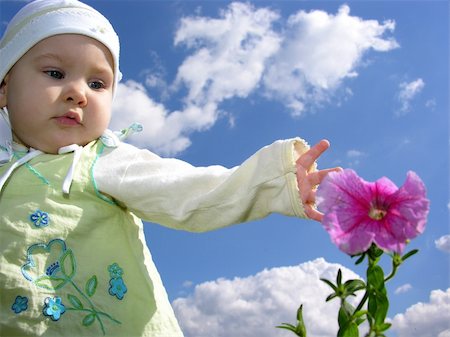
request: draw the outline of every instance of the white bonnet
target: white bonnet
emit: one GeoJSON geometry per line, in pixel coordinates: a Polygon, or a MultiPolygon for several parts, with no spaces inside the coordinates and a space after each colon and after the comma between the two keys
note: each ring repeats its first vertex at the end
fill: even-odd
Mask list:
{"type": "MultiPolygon", "coordinates": [[[[77,0],[36,0],[29,3],[21,9],[17,13],[9,23],[0,42],[0,84],[8,72],[23,55],[36,44],[46,38],[61,34],[78,34],[90,37],[99,41],[109,49],[114,61],[114,93],[117,89],[117,85],[121,78],[119,67],[119,56],[120,48],[119,39],[111,24],[103,15],[93,8],[77,0]]],[[[8,162],[12,155],[12,136],[6,109],[0,109],[0,166],[8,162]]]]}
{"type": "Polygon", "coordinates": [[[119,52],[120,50],[119,39],[111,24],[103,15],[93,8],[77,0],[35,0],[23,7],[13,18],[8,25],[6,30],[0,42],[0,83],[13,66],[29,49],[42,40],[51,36],[62,34],[78,34],[87,36],[97,40],[106,46],[111,52],[114,62],[115,90],[121,78],[121,74],[119,70],[119,52]]]}

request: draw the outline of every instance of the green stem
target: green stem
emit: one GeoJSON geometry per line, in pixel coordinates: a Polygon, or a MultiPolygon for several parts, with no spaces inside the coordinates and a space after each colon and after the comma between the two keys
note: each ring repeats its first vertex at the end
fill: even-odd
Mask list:
{"type": "Polygon", "coordinates": [[[367,289],[364,295],[354,312],[357,312],[361,310],[367,300],[369,295],[367,289]]]}
{"type": "Polygon", "coordinates": [[[384,282],[386,282],[393,278],[395,276],[399,266],[398,264],[394,263],[394,260],[393,262],[393,267],[391,273],[385,278],[384,282]]]}
{"type": "Polygon", "coordinates": [[[69,279],[69,281],[76,290],[89,304],[92,310],[92,311],[95,315],[95,316],[99,323],[104,336],[106,334],[105,330],[104,325],[100,317],[99,318],[99,313],[95,308],[94,304],[92,302],[79,288],[72,280],[73,279],[69,279]]]}

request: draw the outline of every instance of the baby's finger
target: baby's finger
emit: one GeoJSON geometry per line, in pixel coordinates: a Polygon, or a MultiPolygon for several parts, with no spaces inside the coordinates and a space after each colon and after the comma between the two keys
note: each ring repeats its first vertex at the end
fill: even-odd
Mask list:
{"type": "Polygon", "coordinates": [[[340,167],[337,167],[333,168],[325,169],[314,172],[308,174],[308,179],[311,186],[315,186],[320,184],[327,175],[331,172],[338,172],[342,171],[342,168],[340,167]]]}
{"type": "Polygon", "coordinates": [[[308,218],[316,221],[321,222],[323,218],[323,213],[320,212],[315,209],[312,204],[308,203],[307,203],[302,207],[304,207],[304,211],[306,215],[308,218]]]}
{"type": "Polygon", "coordinates": [[[301,165],[304,168],[308,170],[313,164],[320,156],[320,155],[330,147],[330,143],[326,140],[322,140],[316,144],[303,154],[301,155],[297,161],[297,165],[301,165]]]}

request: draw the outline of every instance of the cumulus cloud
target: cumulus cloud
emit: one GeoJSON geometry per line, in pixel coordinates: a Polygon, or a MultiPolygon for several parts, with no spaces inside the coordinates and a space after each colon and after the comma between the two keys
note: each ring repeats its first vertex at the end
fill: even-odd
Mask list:
{"type": "Polygon", "coordinates": [[[423,89],[425,85],[424,81],[420,78],[410,82],[402,82],[399,86],[398,100],[399,100],[401,106],[396,112],[396,116],[401,116],[406,114],[410,111],[411,107],[411,102],[423,89]]]}
{"type": "MultiPolygon", "coordinates": [[[[221,116],[230,115],[221,109],[222,102],[234,98],[245,98],[256,92],[263,94],[266,98],[278,100],[290,110],[293,115],[300,115],[310,106],[316,106],[328,101],[341,86],[346,78],[357,76],[357,69],[368,50],[383,52],[396,48],[398,44],[393,38],[384,36],[395,29],[394,21],[379,22],[351,16],[349,7],[344,4],[335,15],[320,10],[300,11],[291,15],[287,20],[271,8],[260,8],[248,3],[234,2],[221,10],[217,18],[195,15],[181,18],[174,36],[174,45],[182,52],[188,53],[177,69],[176,77],[171,84],[164,80],[164,70],[157,68],[155,74],[148,74],[145,84],[129,81],[119,85],[111,128],[121,128],[131,119],[144,123],[144,134],[135,138],[134,143],[146,146],[161,154],[175,154],[184,150],[190,145],[190,134],[211,128],[221,116]],[[163,98],[167,99],[174,95],[181,96],[178,109],[171,111],[150,97],[145,87],[160,90],[163,98]]],[[[152,54],[150,63],[155,63],[156,56],[152,54]]],[[[350,92],[344,88],[341,92],[350,92]]]]}
{"type": "Polygon", "coordinates": [[[444,252],[449,253],[450,253],[450,235],[445,235],[436,240],[435,241],[436,248],[444,252]]]}
{"type": "Polygon", "coordinates": [[[216,19],[200,17],[189,17],[181,19],[181,24],[175,36],[175,45],[184,45],[194,51],[183,63],[179,68],[175,84],[184,84],[188,89],[187,102],[201,106],[208,102],[217,103],[232,97],[246,97],[257,85],[264,71],[267,58],[273,55],[279,49],[280,37],[272,28],[272,23],[280,18],[277,13],[265,8],[258,9],[249,4],[235,2],[230,4],[227,10],[222,11],[220,19],[216,19]]]}
{"type": "MultiPolygon", "coordinates": [[[[120,124],[120,128],[131,119],[138,119],[144,126],[144,134],[135,138],[134,143],[143,143],[162,154],[175,154],[190,146],[189,133],[206,130],[213,126],[221,114],[219,104],[227,99],[235,97],[246,97],[257,87],[265,68],[265,61],[278,50],[280,38],[272,29],[272,23],[279,18],[278,14],[268,9],[258,9],[249,4],[233,3],[222,11],[217,19],[197,16],[182,18],[174,39],[175,46],[185,46],[190,53],[179,67],[176,78],[171,86],[172,93],[187,89],[187,95],[180,101],[181,107],[176,111],[167,111],[165,107],[151,99],[142,84],[131,81],[119,85],[111,128],[120,124]]],[[[159,76],[154,77],[148,76],[147,85],[156,86],[164,83],[159,76]]]]}
{"type": "Polygon", "coordinates": [[[409,291],[412,289],[412,285],[408,283],[406,284],[405,284],[397,288],[394,292],[396,295],[408,292],[409,291]]]}
{"type": "Polygon", "coordinates": [[[336,320],[338,309],[338,301],[325,302],[326,297],[331,293],[330,287],[320,281],[320,278],[327,278],[334,281],[338,268],[342,269],[344,279],[355,278],[359,276],[341,265],[328,263],[324,259],[320,258],[313,261],[290,267],[281,267],[263,271],[255,275],[244,278],[226,279],[221,278],[211,282],[206,282],[196,286],[193,293],[187,297],[176,299],[172,304],[186,337],[228,337],[232,336],[247,337],[263,337],[290,336],[288,332],[274,327],[284,322],[295,323],[295,316],[299,305],[303,303],[304,319],[308,329],[308,336],[315,337],[328,337],[335,336],[338,328],[336,320]]]}
{"type": "Polygon", "coordinates": [[[344,79],[357,76],[356,68],[361,62],[363,54],[371,49],[381,52],[388,51],[397,47],[397,42],[391,38],[383,38],[384,34],[395,29],[394,21],[386,21],[382,24],[374,20],[365,20],[350,15],[350,7],[343,4],[336,15],[330,14],[320,10],[314,10],[309,12],[301,11],[289,17],[282,47],[269,66],[264,78],[264,83],[269,95],[284,101],[294,115],[299,115],[305,110],[307,105],[316,104],[326,101],[329,97],[341,84],[344,79]]]}
{"type": "MultiPolygon", "coordinates": [[[[143,124],[144,128],[141,134],[133,137],[129,140],[134,144],[141,147],[150,147],[153,151],[164,154],[172,154],[180,152],[187,148],[190,144],[189,138],[184,135],[188,125],[182,125],[179,120],[180,112],[177,111],[169,113],[163,105],[154,101],[148,94],[145,87],[141,84],[134,81],[128,81],[118,85],[117,92],[113,107],[112,119],[110,125],[111,130],[119,130],[130,125],[135,122],[143,124]]],[[[191,114],[187,110],[184,115],[186,118],[191,114]]]]}
{"type": "Polygon", "coordinates": [[[392,326],[398,337],[446,337],[450,336],[450,288],[445,291],[441,290],[435,290],[431,292],[429,302],[425,303],[420,302],[408,308],[404,314],[399,314],[395,316],[392,322],[392,326]]]}

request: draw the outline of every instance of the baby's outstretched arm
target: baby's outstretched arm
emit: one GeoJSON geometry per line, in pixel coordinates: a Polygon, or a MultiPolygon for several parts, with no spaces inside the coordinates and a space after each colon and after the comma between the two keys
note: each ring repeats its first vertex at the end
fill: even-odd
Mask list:
{"type": "Polygon", "coordinates": [[[324,215],[315,209],[315,200],[316,188],[322,181],[329,172],[342,170],[339,167],[314,171],[312,170],[314,162],[330,147],[330,143],[326,140],[322,140],[309,149],[309,150],[302,154],[296,162],[297,170],[297,180],[300,196],[302,201],[305,214],[311,219],[321,222],[324,215]]]}

